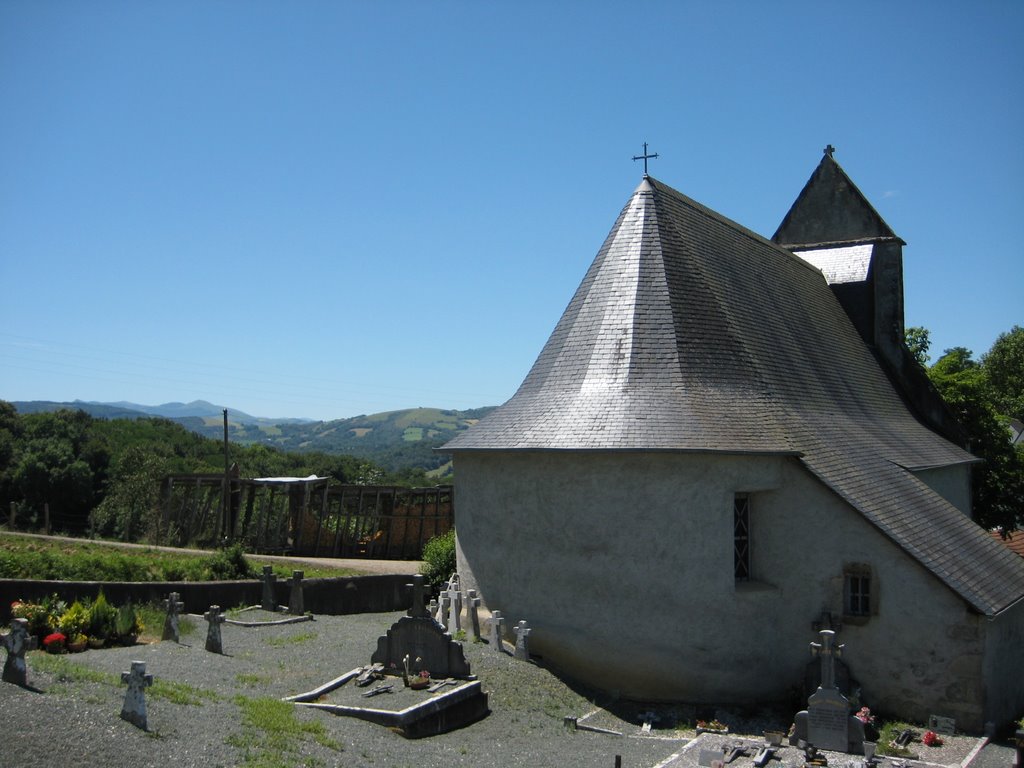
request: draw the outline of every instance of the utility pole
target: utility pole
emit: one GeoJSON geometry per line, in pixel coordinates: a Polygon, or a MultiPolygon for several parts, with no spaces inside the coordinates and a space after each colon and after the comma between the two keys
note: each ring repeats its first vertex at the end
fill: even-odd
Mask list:
{"type": "Polygon", "coordinates": [[[224,539],[225,543],[231,534],[229,530],[230,520],[230,500],[231,484],[229,460],[228,429],[228,411],[225,407],[223,410],[223,440],[224,462],[224,474],[221,509],[222,515],[222,524],[221,528],[223,541],[224,539]]]}

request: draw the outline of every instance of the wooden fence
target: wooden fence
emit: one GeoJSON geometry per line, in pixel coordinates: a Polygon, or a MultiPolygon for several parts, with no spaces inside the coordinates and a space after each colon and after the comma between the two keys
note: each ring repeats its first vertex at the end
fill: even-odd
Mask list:
{"type": "Polygon", "coordinates": [[[223,475],[174,475],[163,480],[162,508],[155,536],[159,542],[179,546],[214,546],[226,542],[240,542],[247,551],[352,558],[395,559],[419,559],[425,541],[448,530],[454,525],[454,496],[450,485],[411,489],[394,486],[332,485],[328,478],[301,478],[231,479],[226,507],[223,502],[226,483],[223,475]]]}

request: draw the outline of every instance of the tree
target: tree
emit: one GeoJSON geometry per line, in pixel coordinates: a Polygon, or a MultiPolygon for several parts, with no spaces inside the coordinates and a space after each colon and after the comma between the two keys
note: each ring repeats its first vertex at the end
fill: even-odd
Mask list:
{"type": "Polygon", "coordinates": [[[1024,523],[1024,512],[1019,501],[1024,497],[1024,455],[1010,443],[1007,419],[999,414],[985,367],[973,360],[971,351],[961,346],[947,350],[928,371],[929,377],[969,435],[971,452],[984,462],[973,469],[972,500],[975,521],[986,528],[1002,528],[1009,531],[1024,523]]]}
{"type": "Polygon", "coordinates": [[[141,446],[132,446],[123,453],[113,468],[111,486],[106,496],[89,517],[94,532],[104,536],[114,535],[125,541],[135,541],[151,527],[153,513],[159,514],[159,492],[161,481],[167,473],[167,464],[164,458],[141,446]]]}
{"type": "Polygon", "coordinates": [[[985,370],[996,406],[1002,414],[1019,420],[1024,421],[1024,328],[1015,325],[1010,331],[1000,335],[993,344],[990,350],[981,358],[981,363],[985,370]]]}
{"type": "Polygon", "coordinates": [[[929,358],[928,351],[930,347],[930,335],[928,329],[921,327],[911,327],[905,329],[905,342],[908,349],[922,367],[927,368],[929,358]]]}

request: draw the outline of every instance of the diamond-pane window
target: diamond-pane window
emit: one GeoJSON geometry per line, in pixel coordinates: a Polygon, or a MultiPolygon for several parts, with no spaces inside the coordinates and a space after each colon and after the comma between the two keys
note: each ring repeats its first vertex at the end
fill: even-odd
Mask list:
{"type": "Polygon", "coordinates": [[[736,581],[745,581],[750,579],[750,543],[749,498],[747,494],[736,494],[734,498],[734,572],[736,581]]]}

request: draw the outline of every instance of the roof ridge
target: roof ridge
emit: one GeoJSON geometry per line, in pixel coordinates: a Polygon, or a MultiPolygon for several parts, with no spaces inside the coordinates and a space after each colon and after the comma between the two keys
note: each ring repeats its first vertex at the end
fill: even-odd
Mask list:
{"type": "MultiPolygon", "coordinates": [[[[765,237],[730,218],[723,215],[696,200],[668,185],[649,176],[648,181],[653,182],[652,191],[660,191],[677,198],[680,203],[730,228],[762,245],[769,247],[791,259],[802,267],[814,272],[820,272],[820,270],[797,256],[788,248],[765,237]]],[[[641,193],[639,189],[635,193],[641,193]]]]}

